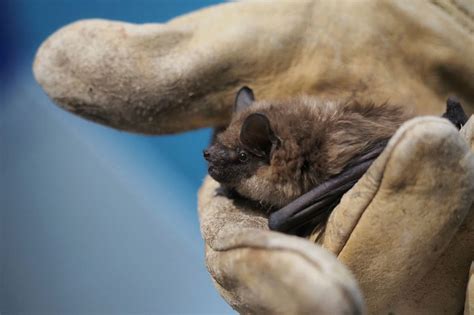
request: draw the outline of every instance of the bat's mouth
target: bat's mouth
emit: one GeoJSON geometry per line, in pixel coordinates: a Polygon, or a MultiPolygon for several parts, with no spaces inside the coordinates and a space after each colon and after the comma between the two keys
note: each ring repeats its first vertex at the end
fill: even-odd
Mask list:
{"type": "Polygon", "coordinates": [[[227,182],[226,178],[229,176],[226,176],[225,172],[224,172],[218,167],[211,165],[208,168],[208,172],[209,174],[212,178],[220,183],[225,183],[227,182]]]}

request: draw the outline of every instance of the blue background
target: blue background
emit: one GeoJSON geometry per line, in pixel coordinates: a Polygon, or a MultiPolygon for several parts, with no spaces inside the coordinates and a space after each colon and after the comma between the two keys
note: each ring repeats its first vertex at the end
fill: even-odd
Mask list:
{"type": "Polygon", "coordinates": [[[201,153],[209,141],[210,130],[201,130],[180,135],[155,137],[130,134],[94,124],[61,110],[52,103],[33,79],[31,67],[36,49],[46,37],[65,24],[84,18],[104,18],[138,23],[163,22],[173,17],[221,1],[95,0],[1,0],[0,5],[0,288],[0,314],[220,314],[233,312],[216,293],[204,265],[204,246],[200,236],[196,207],[196,193],[206,172],[201,153]]]}

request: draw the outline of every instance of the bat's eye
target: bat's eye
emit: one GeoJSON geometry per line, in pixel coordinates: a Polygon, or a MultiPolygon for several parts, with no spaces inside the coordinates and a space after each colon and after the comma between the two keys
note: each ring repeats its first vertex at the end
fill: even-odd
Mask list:
{"type": "Polygon", "coordinates": [[[247,153],[242,151],[243,152],[240,152],[238,157],[240,162],[244,163],[247,162],[248,158],[248,157],[247,153]]]}

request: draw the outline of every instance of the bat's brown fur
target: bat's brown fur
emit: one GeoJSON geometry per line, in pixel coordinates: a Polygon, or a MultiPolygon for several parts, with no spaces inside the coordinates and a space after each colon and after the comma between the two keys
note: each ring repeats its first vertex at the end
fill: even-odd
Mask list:
{"type": "MultiPolygon", "coordinates": [[[[409,117],[403,108],[386,104],[376,105],[369,103],[323,101],[313,97],[299,97],[280,102],[254,102],[248,109],[235,114],[228,128],[217,137],[215,146],[231,152],[238,152],[242,146],[240,139],[241,128],[246,118],[253,113],[263,113],[270,122],[271,128],[280,141],[267,163],[250,161],[246,168],[239,168],[238,180],[226,184],[243,196],[276,207],[282,207],[320,183],[341,172],[353,158],[367,151],[374,146],[389,139],[400,125],[409,117]]],[[[232,168],[233,161],[225,167],[232,168]]]]}

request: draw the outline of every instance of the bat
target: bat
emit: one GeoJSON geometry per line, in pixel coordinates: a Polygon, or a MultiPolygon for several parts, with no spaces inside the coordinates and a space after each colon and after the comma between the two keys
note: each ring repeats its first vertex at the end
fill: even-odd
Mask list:
{"type": "MultiPolygon", "coordinates": [[[[256,101],[252,89],[243,86],[238,92],[235,99],[233,116],[229,125],[225,130],[215,135],[212,145],[202,153],[207,161],[209,175],[221,184],[222,189],[231,197],[241,197],[253,201],[269,213],[269,229],[293,234],[303,235],[325,221],[344,193],[348,191],[362,176],[383,150],[391,137],[402,123],[411,117],[403,107],[389,104],[360,103],[353,100],[340,102],[309,96],[295,97],[280,101],[256,101]]],[[[449,98],[447,102],[447,112],[442,116],[448,119],[459,128],[468,120],[457,98],[449,98]]]]}

